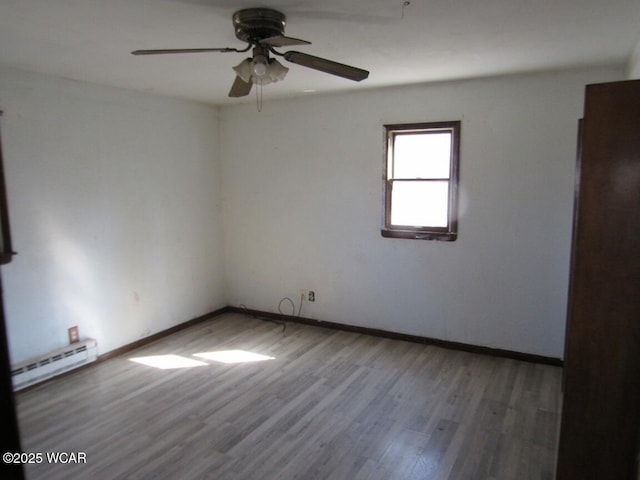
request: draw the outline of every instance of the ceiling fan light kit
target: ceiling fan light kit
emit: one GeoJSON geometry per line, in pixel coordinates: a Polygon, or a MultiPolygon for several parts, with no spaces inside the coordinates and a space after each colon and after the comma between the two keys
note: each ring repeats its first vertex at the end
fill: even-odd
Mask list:
{"type": "Polygon", "coordinates": [[[359,68],[295,51],[279,52],[274,48],[296,45],[308,45],[312,43],[305,40],[284,36],[286,21],[285,15],[278,11],[266,8],[250,8],[236,11],[232,17],[235,35],[238,39],[249,44],[243,50],[229,47],[215,48],[168,49],[146,50],[136,50],[131,53],[137,55],[172,54],[176,53],[235,52],[245,52],[253,48],[252,57],[246,59],[232,69],[236,72],[236,78],[229,92],[229,97],[242,97],[249,94],[253,84],[264,85],[283,80],[289,70],[274,58],[270,58],[269,53],[279,56],[292,63],[354,81],[362,81],[368,77],[369,72],[359,68]]]}
{"type": "Polygon", "coordinates": [[[265,47],[257,46],[254,50],[253,58],[247,58],[233,68],[237,76],[241,78],[244,82],[262,85],[266,85],[270,83],[276,82],[284,79],[289,69],[273,58],[268,58],[268,53],[259,51],[265,47]]]}

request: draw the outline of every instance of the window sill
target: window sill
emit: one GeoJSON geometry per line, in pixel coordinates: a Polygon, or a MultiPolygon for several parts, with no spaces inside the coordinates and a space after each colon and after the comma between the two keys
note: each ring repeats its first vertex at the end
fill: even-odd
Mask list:
{"type": "Polygon", "coordinates": [[[382,236],[388,238],[396,238],[405,239],[422,240],[445,241],[451,242],[457,240],[457,233],[449,232],[429,232],[413,230],[383,229],[381,231],[382,236]]]}

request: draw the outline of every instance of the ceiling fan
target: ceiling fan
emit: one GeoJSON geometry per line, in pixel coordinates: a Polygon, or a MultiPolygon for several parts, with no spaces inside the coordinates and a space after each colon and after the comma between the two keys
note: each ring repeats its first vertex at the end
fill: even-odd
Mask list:
{"type": "Polygon", "coordinates": [[[249,94],[253,84],[263,85],[284,79],[289,69],[283,66],[274,58],[270,58],[269,53],[282,57],[289,62],[334,75],[355,81],[360,81],[368,78],[369,72],[359,68],[296,51],[278,52],[275,48],[297,45],[309,45],[309,41],[284,36],[286,17],[281,12],[266,8],[250,8],[236,11],[232,17],[236,38],[249,44],[242,49],[228,47],[218,48],[202,48],[139,50],[130,52],[134,55],[145,55],[212,52],[245,52],[253,48],[252,55],[233,68],[237,75],[229,92],[229,97],[242,97],[249,94]]]}

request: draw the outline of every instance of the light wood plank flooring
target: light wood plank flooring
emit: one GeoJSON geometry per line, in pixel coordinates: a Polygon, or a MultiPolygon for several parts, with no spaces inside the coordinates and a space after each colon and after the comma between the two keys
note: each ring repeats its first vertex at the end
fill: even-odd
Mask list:
{"type": "Polygon", "coordinates": [[[28,479],[213,479],[217,480],[326,479],[338,480],[465,479],[520,480],[553,478],[559,416],[561,368],[298,324],[288,324],[284,332],[280,325],[237,314],[226,314],[195,325],[124,356],[109,360],[18,394],[17,400],[23,447],[26,452],[86,452],[87,464],[67,465],[46,463],[26,466],[28,479]],[[131,357],[172,354],[204,362],[204,366],[164,370],[129,361],[131,357]],[[226,364],[198,357],[193,354],[224,350],[243,350],[275,358],[261,362],[226,364]]]}

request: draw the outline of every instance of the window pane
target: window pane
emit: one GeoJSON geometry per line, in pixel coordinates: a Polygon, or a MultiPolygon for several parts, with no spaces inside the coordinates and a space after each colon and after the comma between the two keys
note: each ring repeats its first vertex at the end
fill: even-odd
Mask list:
{"type": "Polygon", "coordinates": [[[394,178],[449,178],[450,170],[451,146],[451,132],[441,133],[422,133],[400,134],[395,135],[393,151],[394,178]]]}
{"type": "Polygon", "coordinates": [[[448,181],[430,181],[426,182],[414,181],[398,181],[393,182],[391,202],[391,225],[418,226],[447,227],[448,222],[448,207],[449,185],[448,181]]]}

